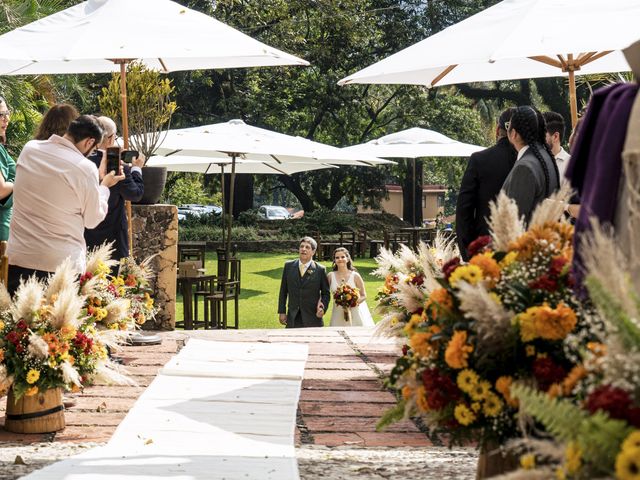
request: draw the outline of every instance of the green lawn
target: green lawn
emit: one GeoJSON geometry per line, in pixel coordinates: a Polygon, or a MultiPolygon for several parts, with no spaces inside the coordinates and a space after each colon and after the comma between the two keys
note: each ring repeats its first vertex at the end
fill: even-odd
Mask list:
{"type": "MultiPolygon", "coordinates": [[[[282,270],[285,261],[297,258],[296,254],[248,253],[238,253],[242,261],[241,268],[240,327],[244,329],[255,328],[281,328],[277,316],[277,306],[279,289],[282,270]]],[[[368,297],[367,302],[373,314],[374,298],[379,287],[383,284],[382,280],[370,275],[376,267],[374,259],[355,259],[354,264],[364,279],[368,297]]],[[[215,274],[217,262],[215,254],[212,252],[207,254],[206,267],[207,274],[215,274]]],[[[177,320],[183,320],[183,309],[182,296],[178,295],[176,310],[177,320]]],[[[330,312],[325,315],[325,324],[329,324],[330,312]]],[[[329,262],[321,262],[329,269],[329,262]]],[[[201,316],[203,306],[198,307],[201,316]]],[[[374,319],[379,321],[379,317],[374,314],[374,319]]]]}

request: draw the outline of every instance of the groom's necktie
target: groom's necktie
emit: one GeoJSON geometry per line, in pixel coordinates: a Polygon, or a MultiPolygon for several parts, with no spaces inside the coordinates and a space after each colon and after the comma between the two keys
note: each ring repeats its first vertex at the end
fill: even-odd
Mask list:
{"type": "Polygon", "coordinates": [[[300,277],[303,277],[306,270],[306,266],[304,264],[300,263],[299,262],[299,267],[300,277]]]}

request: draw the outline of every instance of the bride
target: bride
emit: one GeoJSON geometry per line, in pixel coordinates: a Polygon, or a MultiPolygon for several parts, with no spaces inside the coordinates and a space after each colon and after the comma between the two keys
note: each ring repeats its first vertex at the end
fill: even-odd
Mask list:
{"type": "Polygon", "coordinates": [[[333,271],[328,274],[329,283],[332,297],[336,290],[343,282],[352,287],[359,288],[360,296],[357,307],[351,308],[351,313],[352,321],[348,322],[344,320],[343,307],[333,304],[330,326],[373,326],[374,322],[370,312],[366,303],[366,293],[363,280],[359,273],[354,270],[350,255],[347,249],[343,247],[339,247],[334,251],[333,260],[333,271]]]}

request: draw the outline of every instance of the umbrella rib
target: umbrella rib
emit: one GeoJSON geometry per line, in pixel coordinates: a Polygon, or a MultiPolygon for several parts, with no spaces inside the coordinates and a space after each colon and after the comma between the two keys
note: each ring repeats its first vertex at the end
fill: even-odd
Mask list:
{"type": "Polygon", "coordinates": [[[270,164],[263,162],[263,164],[272,169],[284,175],[286,175],[288,176],[289,174],[275,167],[270,164]]]}
{"type": "Polygon", "coordinates": [[[175,154],[180,152],[181,150],[182,152],[182,149],[178,149],[173,151],[169,153],[163,156],[167,157],[175,154]]]}
{"type": "Polygon", "coordinates": [[[269,156],[275,160],[278,164],[282,164],[282,160],[281,162],[275,155],[271,154],[269,156]]]}
{"type": "Polygon", "coordinates": [[[610,51],[604,51],[596,53],[594,52],[590,52],[594,54],[590,56],[584,60],[580,62],[580,65],[583,66],[607,55],[613,52],[609,50],[610,51]]]}
{"type": "Polygon", "coordinates": [[[168,73],[169,71],[166,66],[162,58],[158,58],[159,63],[161,64],[162,68],[165,73],[168,73]]]}
{"type": "Polygon", "coordinates": [[[559,61],[547,56],[530,56],[529,59],[537,61],[552,66],[562,69],[563,67],[562,63],[559,61]]]}
{"type": "Polygon", "coordinates": [[[439,75],[435,77],[431,83],[431,87],[433,87],[447,75],[455,68],[457,67],[457,64],[452,64],[454,65],[450,65],[443,70],[439,75]]]}

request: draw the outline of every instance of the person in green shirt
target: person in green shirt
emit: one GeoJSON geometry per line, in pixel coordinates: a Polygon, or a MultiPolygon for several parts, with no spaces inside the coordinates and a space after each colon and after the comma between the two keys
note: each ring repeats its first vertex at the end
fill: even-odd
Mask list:
{"type": "Polygon", "coordinates": [[[0,240],[7,241],[9,234],[9,227],[11,218],[13,203],[13,182],[15,178],[16,168],[16,164],[6,150],[4,146],[6,142],[6,131],[9,123],[10,113],[6,102],[4,98],[0,96],[0,240]]]}

